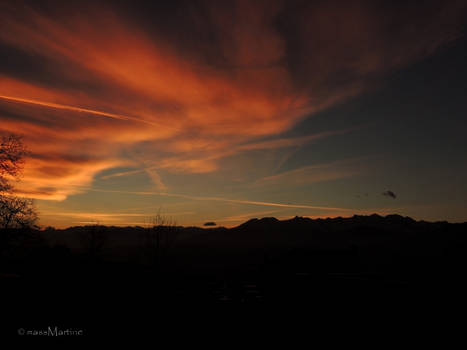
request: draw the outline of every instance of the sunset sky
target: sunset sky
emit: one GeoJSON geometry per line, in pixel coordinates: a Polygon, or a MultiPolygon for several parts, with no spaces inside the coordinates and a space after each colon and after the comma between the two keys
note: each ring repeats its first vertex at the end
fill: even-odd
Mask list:
{"type": "Polygon", "coordinates": [[[281,219],[297,216],[326,217],[396,213],[426,220],[467,221],[467,1],[184,1],[115,1],[0,1],[0,134],[19,133],[30,152],[21,181],[16,185],[19,195],[35,198],[42,226],[64,227],[96,223],[111,225],[145,225],[156,212],[173,217],[177,224],[202,226],[208,220],[229,228],[253,217],[274,216],[281,219]]]}

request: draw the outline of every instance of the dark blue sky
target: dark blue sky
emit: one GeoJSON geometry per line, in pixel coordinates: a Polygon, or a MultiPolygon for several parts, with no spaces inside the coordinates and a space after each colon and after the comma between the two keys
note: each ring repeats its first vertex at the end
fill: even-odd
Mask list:
{"type": "MultiPolygon", "coordinates": [[[[467,105],[466,101],[467,87],[467,42],[464,37],[440,50],[435,54],[387,75],[381,84],[358,96],[306,119],[283,136],[296,136],[330,130],[357,127],[347,134],[332,137],[301,149],[283,165],[279,171],[289,170],[303,166],[358,157],[370,157],[371,169],[365,177],[349,185],[357,196],[366,193],[376,198],[371,199],[372,203],[392,202],[379,194],[385,189],[391,189],[397,194],[396,206],[408,206],[400,211],[423,218],[464,221],[467,210],[467,105]]],[[[371,200],[367,197],[361,196],[362,202],[371,200]]]]}

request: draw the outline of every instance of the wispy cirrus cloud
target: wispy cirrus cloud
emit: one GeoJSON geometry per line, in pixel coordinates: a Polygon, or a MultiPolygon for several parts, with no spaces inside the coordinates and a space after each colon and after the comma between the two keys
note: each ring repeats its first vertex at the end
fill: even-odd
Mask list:
{"type": "MultiPolygon", "coordinates": [[[[237,153],[292,147],[340,133],[339,129],[294,139],[288,138],[264,139],[288,130],[305,117],[368,89],[387,72],[407,65],[426,56],[457,38],[465,4],[461,2],[428,2],[424,8],[408,3],[396,9],[369,1],[347,2],[266,2],[232,1],[176,5],[169,13],[170,21],[164,20],[168,13],[129,13],[122,4],[86,2],[79,4],[52,2],[50,7],[18,2],[0,5],[0,50],[10,53],[0,64],[0,132],[21,133],[33,153],[27,162],[22,193],[36,198],[61,200],[77,192],[74,185],[89,186],[100,172],[118,166],[138,167],[136,169],[107,176],[101,179],[146,172],[158,190],[165,191],[168,187],[158,170],[163,169],[170,173],[201,174],[219,171],[220,160],[237,153]],[[184,11],[178,11],[177,6],[185,6],[184,11]]],[[[329,169],[316,176],[316,169],[308,168],[281,175],[295,181],[320,181],[349,173],[334,173],[329,169]]],[[[261,180],[264,184],[279,181],[278,174],[261,180]]]]}
{"type": "Polygon", "coordinates": [[[286,171],[280,172],[274,175],[263,177],[249,184],[250,187],[258,187],[277,186],[279,185],[286,188],[327,181],[331,181],[364,174],[368,171],[369,167],[368,162],[377,158],[375,157],[359,157],[306,166],[286,171]]]}
{"type": "MultiPolygon", "coordinates": [[[[129,176],[145,172],[149,174],[157,169],[169,169],[176,172],[205,173],[217,170],[218,166],[216,161],[223,158],[246,152],[262,150],[275,150],[292,147],[299,147],[314,141],[318,141],[327,137],[343,134],[353,130],[351,129],[340,130],[324,132],[301,137],[294,137],[280,138],[264,141],[256,141],[239,144],[228,149],[222,144],[212,145],[212,143],[204,143],[199,140],[193,140],[189,139],[178,142],[174,141],[173,148],[178,149],[181,147],[194,150],[203,150],[206,152],[199,152],[199,159],[194,158],[192,154],[167,157],[162,160],[155,159],[151,162],[155,165],[144,167],[139,169],[117,172],[113,174],[102,176],[101,179],[109,179],[115,177],[129,176]]],[[[156,148],[163,149],[165,146],[161,144],[156,148]]],[[[172,144],[167,146],[172,150],[172,144]]]]}

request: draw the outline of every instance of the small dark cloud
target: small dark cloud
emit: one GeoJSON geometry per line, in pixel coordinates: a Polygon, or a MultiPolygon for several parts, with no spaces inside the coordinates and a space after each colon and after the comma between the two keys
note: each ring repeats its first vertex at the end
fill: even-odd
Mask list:
{"type": "Polygon", "coordinates": [[[397,197],[395,193],[393,191],[389,190],[386,191],[382,193],[383,196],[390,197],[394,199],[397,197]]]}
{"type": "Polygon", "coordinates": [[[208,222],[204,223],[204,226],[214,226],[218,225],[214,222],[208,222]]]}

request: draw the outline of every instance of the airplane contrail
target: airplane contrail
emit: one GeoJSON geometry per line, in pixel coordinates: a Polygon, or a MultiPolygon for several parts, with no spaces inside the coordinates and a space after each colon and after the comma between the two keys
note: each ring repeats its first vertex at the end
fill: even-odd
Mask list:
{"type": "Polygon", "coordinates": [[[354,211],[354,209],[332,207],[316,206],[296,204],[284,203],[267,202],[259,201],[241,200],[224,198],[218,197],[211,197],[193,196],[181,194],[168,193],[162,192],[154,192],[142,191],[138,192],[130,191],[110,190],[90,189],[90,191],[110,193],[119,193],[141,195],[152,195],[172,197],[182,198],[194,200],[207,201],[219,201],[233,203],[246,204],[262,206],[267,206],[280,207],[291,208],[314,209],[329,210],[350,211],[354,211]]]}
{"type": "MultiPolygon", "coordinates": [[[[147,124],[159,127],[163,124],[159,123],[155,123],[142,119],[123,115],[90,109],[72,106],[37,100],[23,98],[10,96],[0,95],[0,98],[5,100],[36,105],[51,108],[68,110],[77,112],[81,112],[109,118],[121,120],[138,122],[147,124]]],[[[163,127],[176,129],[167,125],[163,127]]]]}

